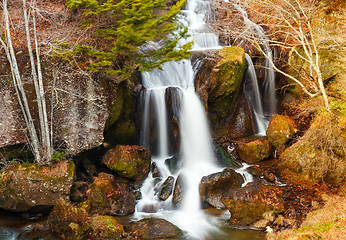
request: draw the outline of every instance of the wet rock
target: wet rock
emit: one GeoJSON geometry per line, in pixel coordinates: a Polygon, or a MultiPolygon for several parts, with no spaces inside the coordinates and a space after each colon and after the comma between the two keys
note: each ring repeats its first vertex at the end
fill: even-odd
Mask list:
{"type": "Polygon", "coordinates": [[[254,119],[252,110],[249,107],[247,100],[243,91],[241,91],[241,94],[236,104],[236,106],[234,112],[230,117],[230,119],[227,125],[219,131],[221,135],[225,134],[229,135],[230,138],[234,139],[238,139],[240,138],[254,135],[256,131],[256,124],[254,119]]]}
{"type": "Polygon", "coordinates": [[[147,213],[156,213],[158,210],[158,206],[155,204],[146,204],[146,205],[142,207],[141,211],[147,213]]]}
{"type": "Polygon", "coordinates": [[[69,203],[63,200],[59,200],[50,214],[48,218],[48,223],[52,232],[54,232],[61,239],[72,240],[76,240],[83,239],[85,232],[89,229],[91,221],[90,215],[83,209],[78,208],[73,206],[69,203]]]}
{"type": "Polygon", "coordinates": [[[282,188],[275,186],[264,185],[259,183],[254,182],[249,184],[245,187],[237,189],[233,189],[229,191],[221,197],[221,201],[224,205],[231,213],[231,217],[230,221],[232,225],[239,226],[250,226],[256,222],[262,220],[264,213],[269,211],[282,212],[284,209],[284,202],[282,188]]]}
{"type": "Polygon", "coordinates": [[[171,152],[179,152],[181,143],[180,132],[180,127],[179,120],[181,105],[180,101],[181,97],[181,90],[178,88],[174,87],[170,87],[166,89],[165,99],[166,101],[167,116],[168,122],[167,121],[168,127],[168,136],[169,142],[168,151],[171,152]]]}
{"type": "Polygon", "coordinates": [[[268,139],[278,154],[282,153],[285,148],[286,143],[298,132],[298,129],[296,129],[296,125],[293,119],[289,118],[291,117],[275,114],[269,123],[268,128],[266,132],[268,139]]]}
{"type": "Polygon", "coordinates": [[[173,176],[169,176],[162,185],[161,188],[159,195],[159,198],[162,202],[163,201],[167,200],[170,195],[171,195],[173,191],[174,181],[175,180],[173,176]]]}
{"type": "Polygon", "coordinates": [[[245,53],[243,49],[239,47],[228,47],[220,50],[218,54],[210,57],[206,56],[202,65],[196,75],[196,92],[207,100],[208,104],[208,112],[212,127],[213,128],[221,125],[226,122],[229,117],[234,111],[234,107],[238,96],[242,81],[243,76],[246,66],[245,53]]]}
{"type": "Polygon", "coordinates": [[[154,161],[151,166],[152,176],[154,178],[160,178],[161,176],[161,175],[158,168],[156,163],[154,161]]]}
{"type": "Polygon", "coordinates": [[[91,218],[91,227],[88,232],[88,236],[92,239],[120,239],[120,238],[124,232],[124,227],[120,224],[117,221],[114,217],[110,216],[100,216],[96,215],[91,218]]]}
{"type": "Polygon", "coordinates": [[[15,162],[2,169],[0,173],[0,207],[7,210],[19,212],[27,211],[33,208],[52,208],[60,198],[69,200],[70,192],[75,175],[75,164],[71,161],[62,161],[50,166],[39,166],[36,164],[22,164],[15,162]]]}
{"type": "Polygon", "coordinates": [[[175,206],[178,206],[181,201],[182,201],[183,195],[183,190],[182,192],[184,185],[185,180],[184,182],[185,177],[184,174],[179,174],[176,181],[174,188],[173,194],[173,198],[172,201],[175,206]]]}
{"type": "Polygon", "coordinates": [[[108,174],[104,173],[100,173],[99,175],[91,185],[88,194],[88,200],[90,201],[91,211],[93,214],[114,215],[127,215],[133,213],[135,209],[135,197],[133,193],[128,184],[120,182],[116,182],[113,175],[108,174]]]}
{"type": "Polygon", "coordinates": [[[146,147],[140,146],[118,145],[116,147],[109,150],[103,157],[102,162],[110,169],[114,171],[121,176],[131,179],[139,181],[144,180],[147,176],[150,170],[151,157],[150,150],[146,147]]]}
{"type": "Polygon", "coordinates": [[[256,140],[249,139],[245,139],[245,141],[239,141],[236,146],[236,149],[239,157],[245,162],[251,164],[256,163],[270,156],[271,150],[271,146],[268,140],[266,139],[254,139],[256,140]]]}
{"type": "Polygon", "coordinates": [[[177,155],[174,156],[165,160],[165,163],[169,169],[171,173],[175,173],[179,168],[180,167],[179,158],[177,155]]]}
{"type": "Polygon", "coordinates": [[[225,150],[217,144],[215,144],[213,145],[214,149],[214,152],[218,162],[218,165],[225,167],[240,167],[241,165],[236,159],[233,155],[230,154],[225,150]]]}
{"type": "Polygon", "coordinates": [[[232,169],[227,168],[221,172],[212,174],[207,176],[203,177],[199,185],[199,191],[201,198],[202,202],[206,203],[216,208],[223,208],[225,207],[221,201],[221,196],[231,189],[240,188],[243,182],[243,177],[232,169]]]}
{"type": "Polygon", "coordinates": [[[138,235],[139,238],[144,239],[160,239],[181,238],[183,234],[182,230],[181,230],[177,227],[171,223],[163,219],[155,218],[147,218],[134,223],[130,226],[131,231],[135,232],[136,231],[138,235]]]}

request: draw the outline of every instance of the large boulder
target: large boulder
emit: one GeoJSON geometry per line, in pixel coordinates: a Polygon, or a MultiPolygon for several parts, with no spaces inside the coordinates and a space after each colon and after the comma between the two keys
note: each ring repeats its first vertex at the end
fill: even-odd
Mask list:
{"type": "MultiPolygon", "coordinates": [[[[99,146],[104,143],[104,139],[118,143],[127,143],[132,140],[135,133],[135,126],[134,115],[135,111],[134,96],[132,86],[124,83],[118,84],[111,80],[109,75],[96,74],[92,75],[80,69],[80,67],[62,58],[41,56],[42,70],[46,93],[46,102],[53,105],[53,114],[48,107],[48,116],[53,116],[53,127],[54,141],[66,147],[64,151],[72,156],[82,152],[99,146]]],[[[0,150],[6,159],[13,157],[13,151],[2,151],[2,148],[9,147],[20,144],[28,144],[28,139],[23,128],[25,124],[11,78],[11,70],[6,57],[1,57],[0,62],[0,75],[9,77],[0,82],[0,150]]],[[[17,58],[20,63],[19,68],[27,93],[29,107],[35,122],[38,122],[37,102],[33,82],[31,78],[31,69],[27,54],[23,51],[18,51],[17,58]]],[[[15,152],[19,155],[27,154],[22,152],[23,146],[15,152]]]]}
{"type": "Polygon", "coordinates": [[[48,222],[51,231],[57,235],[61,239],[72,240],[76,240],[83,239],[85,232],[89,229],[91,221],[91,217],[84,209],[72,206],[71,204],[63,200],[59,200],[50,214],[48,218],[48,222]]]}
{"type": "Polygon", "coordinates": [[[246,139],[242,141],[238,141],[236,146],[236,150],[239,157],[241,159],[245,162],[251,164],[257,163],[270,156],[271,152],[271,145],[267,139],[262,138],[260,139],[246,139]]]}
{"type": "Polygon", "coordinates": [[[142,239],[170,239],[172,238],[177,239],[181,239],[183,232],[177,227],[171,223],[163,219],[155,218],[146,218],[134,223],[130,226],[131,231],[136,232],[139,238],[142,239]]]}
{"type": "Polygon", "coordinates": [[[113,215],[127,215],[133,213],[135,210],[135,197],[133,192],[130,188],[129,184],[122,182],[116,182],[114,176],[106,173],[100,173],[99,175],[91,185],[88,194],[88,199],[90,202],[90,212],[94,214],[113,215]]]}
{"type": "MultiPolygon", "coordinates": [[[[334,185],[342,184],[346,182],[346,131],[341,130],[345,128],[345,121],[342,123],[338,117],[329,113],[320,113],[301,139],[288,148],[280,155],[278,167],[283,174],[289,170],[305,179],[320,182],[325,182],[334,185]]],[[[290,173],[285,176],[290,178],[290,173]]]]}
{"type": "Polygon", "coordinates": [[[269,140],[273,147],[279,154],[282,153],[285,148],[286,144],[298,131],[295,124],[294,120],[287,116],[286,116],[275,114],[269,123],[268,128],[266,132],[266,134],[269,140]]]}
{"type": "Polygon", "coordinates": [[[216,173],[203,177],[199,185],[199,190],[202,202],[207,203],[207,204],[217,208],[223,208],[225,207],[221,201],[221,197],[228,191],[232,189],[240,188],[243,182],[243,177],[238,173],[234,170],[229,168],[227,168],[221,172],[216,173]]]}
{"type": "Polygon", "coordinates": [[[234,107],[240,90],[243,77],[246,66],[245,52],[242,48],[234,46],[220,49],[216,55],[209,57],[205,57],[203,65],[196,75],[196,91],[208,104],[208,112],[210,120],[213,126],[214,127],[222,125],[234,111],[234,107]]]}
{"type": "Polygon", "coordinates": [[[221,197],[221,201],[224,205],[231,213],[231,218],[230,220],[233,225],[245,227],[246,226],[250,226],[263,218],[263,214],[270,211],[281,212],[284,210],[284,205],[283,192],[281,188],[276,186],[265,185],[258,183],[254,182],[249,184],[245,187],[231,190],[229,191],[221,197]]]}
{"type": "Polygon", "coordinates": [[[127,178],[139,181],[144,180],[147,176],[150,170],[151,157],[150,150],[146,147],[140,146],[118,145],[116,147],[109,150],[104,156],[102,162],[110,169],[114,171],[119,175],[127,178]]]}
{"type": "Polygon", "coordinates": [[[12,211],[21,212],[30,210],[35,207],[40,208],[52,208],[60,198],[68,200],[69,199],[71,187],[75,176],[75,164],[71,161],[62,161],[49,166],[39,166],[36,164],[29,164],[31,163],[22,164],[15,162],[2,169],[0,173],[0,208],[12,211]]]}

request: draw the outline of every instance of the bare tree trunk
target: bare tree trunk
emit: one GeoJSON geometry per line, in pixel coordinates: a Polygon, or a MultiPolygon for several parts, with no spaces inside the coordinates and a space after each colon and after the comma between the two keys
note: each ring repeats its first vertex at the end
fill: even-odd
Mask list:
{"type": "Polygon", "coordinates": [[[43,145],[45,149],[46,153],[46,157],[49,161],[51,159],[52,151],[53,151],[52,146],[48,120],[47,114],[48,115],[47,111],[43,81],[41,67],[40,56],[40,52],[38,43],[37,39],[36,22],[35,13],[36,15],[36,0],[34,0],[33,5],[33,21],[34,35],[36,54],[38,78],[39,88],[39,93],[42,103],[41,101],[43,115],[43,119],[44,127],[41,131],[45,132],[45,139],[42,139],[43,145]]]}
{"type": "Polygon", "coordinates": [[[19,102],[22,109],[22,112],[27,125],[30,138],[30,143],[35,159],[39,163],[41,160],[39,142],[39,140],[37,136],[36,131],[29,107],[27,97],[24,89],[19,70],[16,58],[13,47],[9,23],[9,15],[7,7],[7,0],[3,0],[3,14],[5,25],[6,37],[7,43],[2,42],[3,45],[5,45],[5,49],[7,49],[7,55],[11,68],[14,84],[19,102]]]}

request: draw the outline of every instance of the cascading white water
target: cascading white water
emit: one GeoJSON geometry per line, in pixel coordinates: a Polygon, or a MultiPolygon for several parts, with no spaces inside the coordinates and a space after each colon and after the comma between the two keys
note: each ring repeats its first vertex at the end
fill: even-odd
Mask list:
{"type": "MultiPolygon", "coordinates": [[[[232,4],[237,10],[241,14],[247,29],[245,29],[244,33],[248,30],[256,34],[259,41],[263,50],[266,55],[265,64],[265,71],[263,84],[260,89],[261,93],[260,102],[256,96],[254,99],[255,103],[251,103],[251,105],[255,106],[255,116],[258,127],[258,135],[265,135],[265,132],[271,118],[276,112],[277,101],[275,91],[275,74],[273,66],[274,57],[273,52],[269,46],[269,39],[265,34],[263,28],[259,25],[253,22],[249,19],[246,11],[238,4],[232,4]],[[262,115],[259,111],[258,104],[262,104],[262,115]],[[262,126],[265,126],[265,130],[263,132],[262,126]]],[[[253,65],[251,58],[247,57],[248,66],[253,65]]],[[[248,71],[254,72],[254,70],[248,69],[248,71]]],[[[253,76],[254,77],[253,73],[249,73],[253,76]]],[[[242,34],[237,37],[240,38],[242,34]]],[[[257,91],[255,88],[253,91],[257,91]]]]}
{"type": "MultiPolygon", "coordinates": [[[[163,65],[161,70],[142,73],[143,86],[146,90],[144,94],[144,108],[141,144],[156,148],[157,152],[153,157],[153,161],[159,170],[162,180],[158,184],[151,175],[145,181],[141,189],[142,199],[138,201],[134,218],[140,218],[147,215],[164,218],[186,231],[191,239],[204,239],[208,232],[214,229],[213,225],[209,222],[201,209],[199,191],[199,184],[201,177],[222,170],[216,166],[207,119],[204,108],[194,89],[194,72],[189,59],[178,62],[168,62],[163,65]],[[169,139],[167,126],[166,93],[171,87],[176,89],[180,109],[174,109],[179,113],[180,145],[180,159],[182,167],[173,174],[165,165],[165,161],[169,156],[169,139]],[[176,180],[179,174],[187,176],[184,181],[182,201],[179,208],[172,212],[172,197],[160,202],[157,190],[168,176],[173,176],[176,180]],[[158,146],[151,146],[149,137],[155,133],[150,132],[153,127],[156,132],[159,141],[153,141],[158,146]],[[151,122],[150,115],[151,108],[155,108],[156,116],[156,123],[151,122]]],[[[189,0],[180,22],[189,26],[190,35],[196,41],[192,50],[201,50],[221,48],[216,35],[207,31],[206,22],[207,18],[206,13],[211,12],[210,2],[201,0],[189,0]]]]}
{"type": "Polygon", "coordinates": [[[263,136],[266,134],[267,126],[268,128],[269,121],[265,118],[263,110],[261,98],[260,91],[258,84],[256,73],[251,57],[247,54],[246,53],[246,58],[248,66],[245,76],[246,77],[244,83],[244,91],[247,98],[249,104],[250,104],[253,111],[257,127],[257,134],[263,136]]]}

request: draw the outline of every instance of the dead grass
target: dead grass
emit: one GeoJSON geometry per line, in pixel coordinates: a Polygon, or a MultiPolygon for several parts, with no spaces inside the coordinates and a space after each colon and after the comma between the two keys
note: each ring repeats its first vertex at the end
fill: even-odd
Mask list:
{"type": "Polygon", "coordinates": [[[313,240],[317,239],[326,240],[346,240],[346,198],[344,197],[333,195],[324,195],[323,198],[326,201],[324,206],[320,209],[309,213],[306,218],[298,229],[285,230],[281,232],[275,233],[267,233],[267,240],[305,240],[309,239],[313,240]]]}

